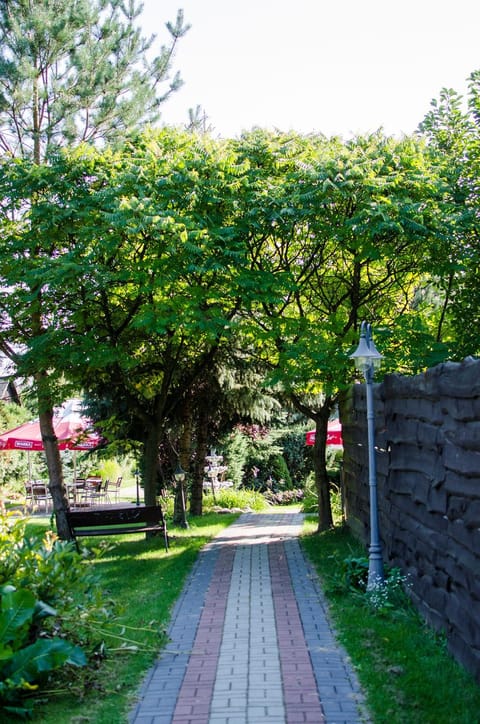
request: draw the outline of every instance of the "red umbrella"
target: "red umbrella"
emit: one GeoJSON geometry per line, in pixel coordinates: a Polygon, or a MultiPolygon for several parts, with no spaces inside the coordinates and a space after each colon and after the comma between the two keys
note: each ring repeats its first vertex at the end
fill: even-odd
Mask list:
{"type": "MultiPolygon", "coordinates": [[[[54,429],[60,450],[90,450],[98,447],[102,440],[101,436],[93,429],[90,421],[81,414],[81,408],[79,400],[71,400],[54,415],[54,429]]],[[[11,430],[0,435],[0,451],[9,450],[44,451],[40,428],[39,419],[23,424],[11,430]]]]}
{"type": "MultiPolygon", "coordinates": [[[[343,446],[342,431],[341,422],[338,419],[330,421],[328,424],[326,445],[332,445],[343,446]]],[[[315,441],[315,430],[311,430],[306,433],[306,444],[312,446],[314,445],[315,441]]]]}

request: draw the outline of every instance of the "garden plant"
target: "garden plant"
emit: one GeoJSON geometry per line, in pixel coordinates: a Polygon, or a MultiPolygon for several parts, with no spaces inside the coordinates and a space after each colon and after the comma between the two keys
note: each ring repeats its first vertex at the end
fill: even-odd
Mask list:
{"type": "MultiPolygon", "coordinates": [[[[176,599],[201,547],[238,516],[234,514],[210,514],[190,521],[189,530],[170,528],[171,544],[168,555],[157,538],[146,540],[143,535],[112,536],[107,543],[97,540],[82,546],[79,555],[72,544],[59,541],[50,529],[50,521],[43,516],[27,522],[10,516],[3,520],[0,563],[1,582],[12,581],[11,587],[27,592],[18,597],[25,624],[15,637],[15,647],[24,648],[26,630],[30,643],[37,634],[47,643],[50,654],[42,659],[42,668],[29,682],[25,677],[20,686],[0,686],[0,706],[8,707],[8,716],[14,721],[28,715],[44,724],[57,724],[78,717],[90,717],[98,724],[127,721],[127,713],[141,679],[163,646],[168,645],[166,630],[171,608],[176,599]],[[33,615],[30,609],[32,600],[46,602],[36,606],[33,615]],[[63,645],[49,643],[54,637],[60,637],[63,645]]],[[[6,598],[5,609],[16,598],[6,598]]],[[[5,676],[11,671],[5,663],[5,676]]]]}

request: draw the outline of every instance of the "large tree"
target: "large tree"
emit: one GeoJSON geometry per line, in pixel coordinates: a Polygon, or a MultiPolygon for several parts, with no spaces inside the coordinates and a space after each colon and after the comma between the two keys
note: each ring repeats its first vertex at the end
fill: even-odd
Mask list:
{"type": "MultiPolygon", "coordinates": [[[[154,503],[157,491],[158,449],[168,424],[225,350],[246,316],[238,312],[254,305],[263,294],[270,295],[276,284],[274,276],[251,268],[242,229],[235,224],[237,201],[248,176],[248,164],[238,164],[227,144],[165,129],[157,134],[140,136],[116,151],[83,150],[70,156],[64,155],[44,169],[19,165],[2,180],[8,195],[22,205],[18,190],[27,187],[27,199],[35,191],[35,200],[20,224],[5,225],[4,245],[15,260],[12,276],[4,279],[7,287],[24,266],[28,284],[19,288],[20,296],[5,288],[4,304],[11,316],[25,308],[32,285],[37,285],[45,301],[42,332],[30,341],[28,359],[34,367],[50,366],[87,390],[91,396],[111,401],[110,428],[105,427],[106,436],[124,436],[142,443],[146,503],[154,503]],[[47,269],[28,255],[32,240],[43,241],[45,253],[54,252],[47,269]]],[[[19,319],[28,319],[24,310],[19,319]]]]}
{"type": "Polygon", "coordinates": [[[95,142],[118,139],[133,129],[158,119],[160,106],[181,84],[179,73],[172,74],[173,55],[177,43],[188,28],[183,25],[183,12],[179,12],[175,23],[166,23],[170,39],[150,61],[147,54],[153,47],[155,36],[145,40],[136,23],[141,12],[141,4],[134,0],[6,0],[0,0],[0,148],[10,156],[32,157],[39,164],[58,148],[80,142],[95,142]]]}
{"type": "Polygon", "coordinates": [[[419,132],[427,141],[432,164],[438,174],[438,200],[439,232],[430,249],[429,260],[429,273],[422,288],[419,292],[417,305],[429,322],[439,342],[443,341],[448,347],[450,356],[460,360],[466,356],[479,354],[480,348],[477,331],[480,321],[479,272],[480,264],[479,189],[480,163],[480,70],[470,75],[468,102],[453,89],[443,89],[438,99],[433,99],[431,109],[420,125],[419,132]]]}
{"type": "MultiPolygon", "coordinates": [[[[336,139],[273,135],[256,132],[245,136],[237,144],[239,154],[249,158],[253,183],[242,201],[249,227],[244,230],[256,268],[285,279],[282,301],[263,299],[252,317],[252,337],[256,338],[258,351],[271,364],[271,384],[280,385],[298,409],[317,423],[314,462],[319,504],[319,529],[328,528],[332,523],[325,459],[327,425],[339,392],[354,377],[347,353],[357,341],[358,327],[363,318],[393,329],[402,316],[404,326],[411,317],[410,306],[418,276],[424,264],[425,251],[432,234],[429,204],[430,172],[421,144],[407,138],[399,141],[385,137],[380,133],[346,142],[336,139]]],[[[392,348],[391,365],[395,364],[395,352],[392,348]]],[[[412,359],[420,352],[412,349],[412,359]]]]}
{"type": "MultiPolygon", "coordinates": [[[[422,147],[411,139],[395,141],[378,134],[346,143],[336,139],[254,132],[237,141],[223,142],[165,129],[162,133],[139,136],[116,150],[97,151],[83,147],[78,153],[63,154],[43,168],[23,163],[6,169],[0,183],[14,213],[4,215],[3,244],[8,260],[3,281],[4,310],[29,330],[29,304],[42,296],[42,333],[31,338],[27,358],[33,369],[53,368],[89,391],[92,397],[110,401],[107,436],[139,440],[143,446],[146,501],[155,501],[159,444],[176,420],[191,421],[188,409],[212,383],[212,372],[235,345],[270,368],[269,384],[283,392],[317,424],[316,466],[320,528],[331,523],[324,457],[327,423],[339,389],[353,376],[346,352],[354,345],[361,318],[403,331],[413,317],[409,307],[419,268],[423,270],[431,232],[429,170],[422,147]],[[15,212],[34,199],[20,220],[15,212]],[[51,258],[47,270],[42,259],[51,258]]],[[[399,360],[398,336],[391,336],[392,366],[399,360]]]]}
{"type": "MultiPolygon", "coordinates": [[[[4,163],[12,164],[14,158],[30,159],[37,165],[48,163],[59,148],[83,142],[98,143],[119,138],[136,126],[157,120],[159,106],[181,83],[178,75],[171,76],[173,54],[177,41],[185,32],[182,13],[178,13],[176,24],[167,24],[170,40],[150,62],[146,58],[154,39],[144,40],[135,24],[142,7],[134,0],[1,0],[0,5],[0,142],[4,163]]],[[[34,226],[37,198],[33,170],[30,176],[31,195],[20,192],[15,199],[7,189],[3,205],[3,223],[10,233],[14,223],[31,245],[16,257],[29,260],[15,280],[11,268],[6,270],[8,292],[14,293],[18,284],[18,298],[28,302],[29,317],[22,316],[21,324],[11,312],[11,296],[2,308],[2,323],[0,331],[0,349],[21,366],[24,349],[31,350],[34,339],[41,343],[48,328],[49,306],[42,277],[32,276],[33,265],[46,274],[52,258],[63,253],[63,249],[44,236],[42,226],[34,226]]],[[[48,362],[31,368],[38,398],[40,420],[59,531],[65,538],[68,533],[65,512],[67,505],[63,483],[62,468],[53,426],[53,407],[56,400],[55,388],[50,379],[50,366],[48,362]]]]}

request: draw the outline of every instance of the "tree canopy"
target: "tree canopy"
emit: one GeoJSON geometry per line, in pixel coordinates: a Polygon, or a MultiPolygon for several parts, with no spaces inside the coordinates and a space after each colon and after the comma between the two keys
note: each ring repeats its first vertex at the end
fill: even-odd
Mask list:
{"type": "MultiPolygon", "coordinates": [[[[409,139],[394,141],[379,134],[350,141],[255,131],[236,141],[216,141],[206,136],[167,129],[134,136],[116,148],[94,149],[88,146],[60,154],[42,167],[28,161],[7,165],[1,184],[4,198],[3,248],[9,260],[3,271],[4,328],[10,324],[10,338],[28,343],[22,362],[24,373],[46,368],[87,391],[90,397],[111,402],[104,410],[107,436],[128,438],[143,443],[147,502],[155,499],[159,443],[172,421],[185,418],[183,407],[195,399],[214,369],[236,349],[269,371],[264,383],[290,399],[303,412],[317,421],[320,441],[339,390],[353,377],[347,357],[363,315],[391,330],[407,314],[434,225],[429,199],[432,182],[421,144],[409,139]],[[38,328],[25,336],[36,307],[38,328]]],[[[325,488],[324,459],[319,460],[319,488],[325,488]]],[[[391,331],[392,348],[395,359],[395,334],[391,331]]]]}
{"type": "Polygon", "coordinates": [[[390,364],[412,367],[426,362],[425,349],[410,344],[408,357],[395,348],[395,327],[409,328],[412,322],[411,301],[425,263],[428,246],[435,232],[434,206],[432,201],[433,179],[422,143],[413,139],[394,140],[379,133],[349,141],[319,137],[283,136],[254,132],[243,137],[236,146],[240,157],[249,159],[251,184],[241,201],[250,255],[256,268],[282,279],[284,291],[280,299],[261,299],[251,318],[252,341],[270,369],[270,384],[278,386],[297,408],[317,423],[316,468],[320,507],[321,528],[331,524],[325,460],[327,425],[339,392],[354,378],[348,351],[356,344],[359,325],[364,316],[392,333],[390,364]]]}
{"type": "Polygon", "coordinates": [[[244,241],[235,225],[235,207],[244,171],[227,146],[187,133],[165,131],[137,138],[117,151],[95,151],[85,148],[39,170],[35,165],[17,164],[16,174],[5,175],[5,195],[23,203],[19,190],[35,201],[19,223],[13,223],[6,240],[15,265],[5,271],[4,309],[17,326],[29,313],[25,310],[40,297],[46,301],[42,309],[42,332],[29,339],[29,353],[22,358],[25,372],[42,364],[53,368],[94,396],[112,400],[117,414],[108,434],[128,436],[145,444],[146,497],[150,502],[155,496],[156,456],[165,425],[192,389],[223,353],[243,318],[239,313],[275,284],[270,274],[252,269],[244,241]],[[11,294],[13,280],[19,275],[22,266],[28,283],[11,294]],[[39,261],[42,241],[51,260],[47,269],[39,261]],[[34,243],[38,250],[33,261],[28,254],[34,243]]]}
{"type": "Polygon", "coordinates": [[[199,451],[207,444],[208,428],[213,422],[212,405],[234,405],[225,382],[250,367],[260,376],[256,384],[290,403],[317,424],[315,452],[320,528],[331,524],[324,453],[327,423],[340,391],[353,381],[355,372],[347,354],[356,346],[360,321],[372,322],[389,370],[417,371],[443,358],[454,348],[474,354],[479,344],[467,333],[455,336],[455,322],[465,310],[474,319],[479,310],[475,292],[467,305],[467,292],[477,280],[476,243],[478,147],[475,102],[467,115],[445,98],[425,120],[420,136],[392,139],[380,132],[349,140],[254,130],[234,140],[215,140],[211,136],[168,129],[129,134],[121,143],[94,148],[91,143],[53,152],[42,166],[30,158],[2,162],[1,251],[5,259],[0,278],[1,344],[25,348],[19,363],[24,374],[44,374],[83,389],[97,405],[108,439],[129,440],[142,445],[146,501],[153,503],[157,492],[159,447],[166,439],[187,450],[193,438],[185,432],[196,419],[205,437],[196,439],[199,451]],[[440,301],[431,313],[428,294],[440,301]]]}
{"type": "Polygon", "coordinates": [[[432,101],[432,108],[420,125],[419,132],[427,140],[431,164],[437,174],[439,233],[429,249],[429,274],[418,296],[417,307],[429,324],[439,342],[444,342],[451,358],[460,360],[466,356],[479,354],[480,348],[476,331],[480,322],[479,273],[479,238],[480,80],[480,70],[470,75],[468,100],[452,89],[443,89],[439,98],[432,101]]]}

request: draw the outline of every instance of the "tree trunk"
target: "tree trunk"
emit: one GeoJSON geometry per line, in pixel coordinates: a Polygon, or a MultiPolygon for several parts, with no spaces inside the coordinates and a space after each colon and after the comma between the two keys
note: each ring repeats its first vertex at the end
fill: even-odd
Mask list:
{"type": "MultiPolygon", "coordinates": [[[[193,412],[190,400],[185,400],[182,411],[182,430],[179,441],[179,463],[183,470],[187,473],[190,467],[190,461],[193,423],[193,412]]],[[[174,508],[173,523],[180,525],[184,525],[186,521],[185,517],[187,496],[186,494],[187,486],[187,476],[185,481],[177,483],[174,504],[174,508]]]]}
{"type": "Polygon", "coordinates": [[[144,442],[143,457],[143,468],[142,473],[144,488],[144,495],[145,505],[150,506],[156,504],[157,493],[158,471],[159,437],[159,433],[157,427],[153,424],[148,427],[146,438],[144,442]]]}
{"type": "Polygon", "coordinates": [[[190,511],[193,516],[201,516],[203,512],[203,487],[205,460],[208,449],[208,413],[204,410],[200,410],[196,440],[196,455],[192,479],[190,503],[190,511]]]}
{"type": "Polygon", "coordinates": [[[315,442],[313,450],[313,463],[315,475],[315,481],[318,499],[318,532],[330,529],[333,525],[333,520],[331,506],[329,484],[326,466],[326,445],[328,425],[329,409],[327,408],[321,410],[316,419],[316,423],[315,442]]]}
{"type": "Polygon", "coordinates": [[[328,395],[319,409],[314,410],[304,403],[295,395],[291,395],[291,399],[295,407],[306,416],[315,421],[316,426],[315,437],[315,442],[312,455],[315,478],[315,482],[318,500],[318,533],[327,530],[333,526],[333,519],[331,507],[329,483],[326,465],[326,445],[329,417],[335,403],[335,399],[328,395]]]}
{"type": "Polygon", "coordinates": [[[46,457],[49,479],[49,487],[52,498],[56,519],[57,533],[62,540],[71,540],[72,536],[66,515],[69,508],[63,477],[63,471],[58,442],[54,429],[53,420],[53,411],[48,390],[48,379],[45,372],[36,376],[37,389],[39,408],[39,423],[46,457]]]}

